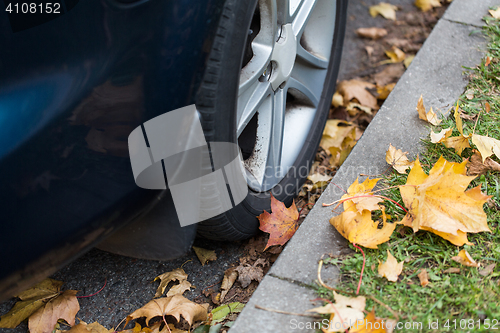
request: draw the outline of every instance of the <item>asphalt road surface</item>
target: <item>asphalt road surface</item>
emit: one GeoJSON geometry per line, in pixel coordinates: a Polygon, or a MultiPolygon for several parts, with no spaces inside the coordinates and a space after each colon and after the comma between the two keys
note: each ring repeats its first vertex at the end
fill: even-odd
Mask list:
{"type": "MultiPolygon", "coordinates": [[[[91,250],[53,275],[52,278],[65,282],[63,290],[70,289],[79,290],[78,295],[90,295],[101,289],[106,282],[105,288],[95,296],[79,299],[81,308],[76,317],[88,323],[97,321],[108,328],[115,327],[129,314],[149,301],[153,298],[158,282],[152,284],[153,278],[161,274],[182,266],[188,275],[188,279],[196,288],[183,294],[190,299],[200,297],[202,290],[221,281],[225,270],[238,260],[243,253],[244,242],[236,243],[224,243],[201,240],[196,241],[194,245],[215,251],[219,259],[202,266],[192,250],[181,258],[169,262],[140,260],[116,255],[96,249],[91,250]]],[[[358,38],[354,31],[360,27],[380,26],[383,21],[380,17],[374,19],[369,15],[368,7],[379,2],[378,0],[351,0],[348,9],[348,22],[340,74],[339,79],[349,78],[356,75],[359,70],[358,65],[366,55],[363,45],[363,41],[358,38]]],[[[415,10],[412,4],[414,0],[389,0],[388,2],[399,6],[404,10],[415,10]]],[[[27,324],[23,323],[15,329],[0,329],[1,332],[21,333],[27,331],[27,324]]],[[[14,299],[0,304],[0,315],[5,313],[16,303],[14,299]]]]}

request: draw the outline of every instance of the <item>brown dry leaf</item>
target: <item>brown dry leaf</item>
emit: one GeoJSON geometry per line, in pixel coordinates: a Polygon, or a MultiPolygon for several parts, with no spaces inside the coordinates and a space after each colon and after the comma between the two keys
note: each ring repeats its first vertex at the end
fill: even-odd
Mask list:
{"type": "Polygon", "coordinates": [[[447,128],[443,129],[438,133],[431,131],[430,136],[432,144],[433,143],[440,143],[447,139],[447,138],[451,136],[453,130],[451,129],[453,128],[447,128]]]}
{"type": "Polygon", "coordinates": [[[323,149],[328,152],[330,147],[335,147],[340,148],[344,140],[352,131],[355,127],[352,123],[341,120],[335,119],[329,119],[326,124],[320,144],[323,149]]]}
{"type": "Polygon", "coordinates": [[[366,299],[364,296],[352,297],[348,297],[338,294],[334,291],[335,304],[328,304],[324,306],[308,310],[306,312],[314,312],[322,314],[331,314],[328,330],[323,329],[323,332],[340,332],[344,331],[349,327],[346,323],[354,323],[363,319],[363,311],[366,305],[366,299]]]}
{"type": "Polygon", "coordinates": [[[407,55],[404,60],[403,63],[406,69],[407,68],[408,68],[410,64],[411,64],[415,57],[415,55],[407,55]]]}
{"type": "Polygon", "coordinates": [[[453,274],[457,274],[460,273],[460,268],[452,267],[453,268],[449,268],[443,271],[443,273],[453,274]]]}
{"type": "Polygon", "coordinates": [[[259,229],[270,234],[270,236],[265,248],[264,251],[271,246],[276,245],[284,245],[293,235],[298,228],[298,222],[299,214],[294,201],[292,205],[288,208],[271,194],[271,214],[266,211],[259,215],[258,217],[260,224],[259,229]]]}
{"type": "Polygon", "coordinates": [[[427,273],[426,269],[421,269],[420,273],[417,275],[420,281],[421,286],[424,287],[428,285],[429,283],[428,277],[428,273],[427,273]]]}
{"type": "Polygon", "coordinates": [[[486,276],[492,273],[496,265],[496,263],[493,263],[478,271],[478,273],[482,276],[486,276]]]}
{"type": "Polygon", "coordinates": [[[63,282],[48,278],[31,288],[26,290],[18,295],[17,295],[22,301],[17,302],[11,310],[0,318],[0,328],[15,328],[22,322],[47,303],[51,299],[59,295],[60,287],[62,286],[63,282]]]}
{"type": "Polygon", "coordinates": [[[75,323],[75,317],[80,308],[76,295],[77,291],[73,290],[67,290],[47,303],[43,308],[41,308],[31,315],[28,322],[29,330],[32,333],[51,333],[54,329],[59,319],[64,319],[72,327],[75,323]]]}
{"type": "Polygon", "coordinates": [[[429,112],[427,112],[423,103],[423,96],[421,95],[418,101],[417,109],[419,116],[419,118],[428,122],[435,126],[437,126],[441,121],[433,111],[431,106],[429,112]]]}
{"type": "Polygon", "coordinates": [[[327,151],[331,154],[330,163],[331,167],[340,166],[345,160],[350,153],[352,149],[355,145],[357,141],[357,132],[358,128],[353,127],[345,137],[341,143],[340,147],[330,147],[327,151]]]}
{"type": "Polygon", "coordinates": [[[398,48],[394,46],[389,50],[386,50],[385,53],[389,59],[389,60],[382,62],[385,63],[398,63],[403,62],[406,57],[406,55],[403,51],[398,48]]]}
{"type": "Polygon", "coordinates": [[[338,107],[344,105],[344,102],[343,97],[340,93],[336,91],[333,96],[332,99],[332,106],[334,107],[338,107]]]}
{"type": "Polygon", "coordinates": [[[394,88],[396,84],[395,83],[391,83],[384,86],[377,86],[377,94],[378,94],[377,98],[383,100],[384,100],[387,98],[394,88]]]}
{"type": "Polygon", "coordinates": [[[371,57],[374,51],[374,48],[371,46],[366,46],[364,47],[366,52],[367,52],[368,57],[371,57]]]}
{"type": "MultiPolygon", "coordinates": [[[[488,56],[487,55],[485,62],[485,67],[488,67],[489,66],[491,62],[491,58],[488,56]]],[[[487,112],[489,112],[488,110],[487,112]]]]}
{"type": "Polygon", "coordinates": [[[370,115],[374,114],[373,113],[371,108],[369,107],[364,106],[358,103],[353,102],[349,102],[346,106],[346,109],[349,114],[349,115],[354,116],[360,111],[362,111],[370,115]]]}
{"type": "Polygon", "coordinates": [[[203,266],[209,261],[215,261],[217,258],[215,251],[205,249],[198,247],[193,246],[192,248],[203,266]]]}
{"type": "Polygon", "coordinates": [[[443,139],[443,143],[446,147],[450,148],[454,148],[458,155],[461,155],[462,151],[466,148],[470,147],[469,141],[470,135],[465,136],[463,133],[463,127],[462,120],[459,113],[458,106],[459,108],[458,102],[457,104],[454,113],[456,124],[457,129],[460,134],[458,137],[450,137],[444,140],[443,139]]]}
{"type": "Polygon", "coordinates": [[[329,182],[332,178],[331,176],[325,175],[319,173],[315,173],[311,175],[306,178],[310,180],[314,183],[313,184],[320,182],[329,182]]]}
{"type": "MultiPolygon", "coordinates": [[[[388,320],[383,321],[385,320],[377,318],[376,319],[374,307],[371,312],[368,313],[364,320],[355,323],[349,331],[351,333],[387,333],[386,329],[388,320]]],[[[397,323],[393,322],[390,327],[395,327],[397,323]]]]}
{"type": "Polygon", "coordinates": [[[474,134],[472,136],[472,142],[474,143],[481,154],[483,162],[490,156],[494,153],[500,159],[500,140],[495,139],[487,136],[483,136],[474,134]]]}
{"type": "Polygon", "coordinates": [[[396,282],[403,269],[403,267],[404,261],[398,263],[395,257],[387,250],[387,254],[388,254],[387,260],[383,263],[379,263],[378,270],[378,274],[383,277],[386,277],[388,281],[396,282]]]}
{"type": "Polygon", "coordinates": [[[191,286],[192,287],[191,283],[186,280],[182,281],[177,285],[172,286],[166,295],[167,297],[177,295],[181,295],[186,291],[190,290],[191,286]]]}
{"type": "Polygon", "coordinates": [[[376,40],[383,37],[387,35],[387,30],[382,28],[375,27],[372,27],[368,28],[360,28],[356,30],[356,34],[361,37],[366,38],[373,39],[371,40],[376,40]]]}
{"type": "Polygon", "coordinates": [[[125,325],[126,326],[130,320],[137,319],[137,318],[146,317],[146,323],[148,326],[150,320],[155,317],[161,317],[171,315],[179,322],[181,315],[191,326],[194,321],[202,320],[206,320],[207,314],[208,304],[200,305],[189,300],[180,295],[176,295],[174,296],[154,299],[128,316],[125,325]]]}
{"type": "Polygon", "coordinates": [[[373,196],[372,190],[379,179],[366,179],[363,183],[359,184],[358,179],[349,187],[348,192],[341,199],[352,198],[343,202],[344,212],[330,219],[330,222],[342,236],[352,243],[361,245],[368,248],[376,249],[378,244],[388,241],[397,224],[387,223],[383,206],[379,206],[380,198],[373,196]],[[371,210],[382,209],[383,226],[380,230],[378,227],[378,223],[374,222],[371,217],[371,210]]]}
{"type": "Polygon", "coordinates": [[[396,12],[398,9],[398,7],[388,3],[382,2],[381,2],[377,5],[372,6],[369,8],[370,16],[375,17],[379,14],[385,18],[391,20],[395,21],[396,19],[396,12]]]}
{"type": "Polygon", "coordinates": [[[340,83],[337,86],[337,90],[343,97],[345,104],[355,98],[361,105],[368,107],[372,109],[378,109],[377,99],[366,89],[372,89],[376,86],[368,82],[355,79],[351,80],[338,82],[340,83]]]}
{"type": "Polygon", "coordinates": [[[488,113],[491,111],[491,107],[489,103],[487,102],[485,102],[485,112],[488,113]]]}
{"type": "MultiPolygon", "coordinates": [[[[84,321],[80,320],[79,324],[73,326],[70,330],[66,331],[62,331],[61,333],[110,333],[114,332],[114,329],[107,329],[103,326],[97,322],[96,322],[89,324],[85,323],[84,321]]],[[[132,332],[130,333],[138,333],[142,330],[140,325],[136,324],[136,328],[138,326],[139,329],[132,332]]],[[[120,333],[125,333],[124,331],[120,331],[120,333]]]]}
{"type": "Polygon", "coordinates": [[[188,276],[182,268],[178,268],[174,270],[160,275],[155,278],[154,281],[159,280],[161,281],[159,286],[154,297],[161,297],[164,293],[167,286],[171,281],[177,281],[181,282],[186,281],[188,276]]]}
{"type": "Polygon", "coordinates": [[[435,7],[441,7],[440,1],[438,0],[416,0],[415,2],[415,6],[417,6],[421,11],[425,12],[430,10],[435,7]]]}
{"type": "Polygon", "coordinates": [[[247,264],[242,264],[235,269],[238,273],[238,280],[241,284],[243,288],[246,288],[251,282],[253,280],[260,282],[263,277],[263,267],[269,264],[264,258],[259,258],[253,265],[247,264]]]}
{"type": "Polygon", "coordinates": [[[379,72],[374,75],[374,82],[375,80],[377,86],[384,86],[390,83],[396,82],[403,74],[405,70],[403,65],[401,64],[391,64],[386,66],[383,70],[379,72]]]}
{"type": "Polygon", "coordinates": [[[469,115],[465,113],[461,110],[459,112],[460,117],[463,119],[474,121],[475,121],[478,116],[477,114],[475,115],[469,115]]]}
{"type": "Polygon", "coordinates": [[[480,265],[479,263],[475,262],[473,258],[470,255],[465,249],[462,249],[457,256],[452,257],[451,259],[463,265],[470,267],[479,267],[480,265]]]}
{"type": "Polygon", "coordinates": [[[228,268],[225,272],[221,286],[220,291],[221,289],[220,298],[220,302],[224,302],[223,301],[226,295],[238,277],[238,273],[234,267],[228,268]]]}
{"type": "Polygon", "coordinates": [[[409,174],[405,185],[400,186],[400,193],[409,212],[400,223],[413,228],[414,233],[421,229],[433,232],[459,246],[467,243],[466,232],[473,232],[490,231],[487,224],[486,215],[482,208],[484,203],[491,197],[481,194],[480,186],[466,191],[467,187],[474,177],[466,176],[466,161],[459,163],[448,162],[441,156],[427,176],[423,170],[418,159],[409,174]]]}
{"type": "Polygon", "coordinates": [[[402,174],[405,174],[407,169],[413,167],[414,162],[410,161],[407,157],[408,152],[404,152],[400,149],[396,149],[391,143],[386,153],[386,162],[390,165],[397,171],[402,174]]]}
{"type": "Polygon", "coordinates": [[[500,7],[496,8],[498,9],[493,10],[489,10],[490,15],[494,18],[496,19],[500,19],[500,7]]]}
{"type": "Polygon", "coordinates": [[[484,163],[482,162],[482,158],[480,153],[476,150],[474,150],[474,154],[471,156],[467,165],[467,174],[470,176],[475,176],[485,174],[489,171],[500,171],[500,164],[496,162],[489,157],[485,159],[484,163]]]}

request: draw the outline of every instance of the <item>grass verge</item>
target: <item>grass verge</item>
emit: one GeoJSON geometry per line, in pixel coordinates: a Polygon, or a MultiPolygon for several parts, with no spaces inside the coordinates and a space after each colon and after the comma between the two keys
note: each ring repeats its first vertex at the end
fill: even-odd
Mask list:
{"type": "MultiPolygon", "coordinates": [[[[492,196],[484,208],[491,233],[469,234],[469,240],[474,246],[457,247],[437,235],[423,231],[413,232],[410,228],[398,226],[388,242],[379,246],[378,250],[366,249],[366,264],[360,294],[375,296],[399,314],[405,332],[483,332],[500,331],[500,173],[489,171],[471,182],[469,188],[481,185],[482,192],[492,196]],[[388,248],[398,261],[405,261],[403,272],[397,282],[390,282],[377,274],[378,263],[386,260],[388,248]],[[462,266],[451,259],[462,249],[466,249],[475,260],[481,264],[480,268],[462,266]],[[430,284],[422,288],[417,275],[423,267],[427,270],[430,284]],[[481,269],[496,263],[492,271],[488,273],[481,269]],[[450,268],[460,269],[459,273],[448,273],[450,268]]],[[[478,67],[469,69],[470,82],[458,102],[463,115],[464,134],[474,133],[500,139],[500,21],[486,18],[485,33],[489,38],[486,56],[478,67]]],[[[359,252],[351,256],[343,258],[331,258],[324,262],[338,265],[341,276],[339,287],[349,293],[356,292],[363,259],[359,252]]],[[[460,162],[472,156],[474,147],[465,149],[460,156],[451,148],[447,148],[442,144],[433,144],[428,139],[423,141],[425,149],[419,156],[423,168],[427,173],[440,156],[451,162],[460,162]]],[[[383,188],[405,184],[407,176],[394,172],[383,179],[383,188]]],[[[441,124],[431,130],[435,132],[448,127],[454,128],[454,136],[458,135],[453,112],[449,112],[441,124]]],[[[367,298],[367,310],[376,309],[376,316],[384,318],[393,317],[387,309],[367,298]]],[[[385,202],[387,212],[394,222],[402,219],[405,213],[393,203],[385,202]]],[[[402,203],[398,187],[384,191],[384,195],[402,203]]],[[[319,296],[332,298],[331,292],[321,286],[318,290],[319,296]]],[[[499,162],[495,156],[491,158],[499,162]]]]}

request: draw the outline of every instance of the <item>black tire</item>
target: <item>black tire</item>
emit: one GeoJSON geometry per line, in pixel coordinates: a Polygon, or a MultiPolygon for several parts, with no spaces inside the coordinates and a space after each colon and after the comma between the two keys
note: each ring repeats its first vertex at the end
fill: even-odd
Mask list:
{"type": "MultiPolygon", "coordinates": [[[[254,12],[258,1],[254,0],[228,0],[225,4],[211,52],[202,84],[198,93],[196,104],[202,119],[202,125],[207,142],[214,141],[237,143],[236,130],[236,110],[239,75],[242,64],[246,41],[254,12]]],[[[204,221],[198,224],[198,234],[205,238],[216,240],[241,240],[251,237],[257,232],[259,224],[257,216],[265,210],[270,210],[270,193],[279,200],[289,205],[300,189],[307,176],[307,172],[299,174],[289,172],[279,184],[267,192],[256,193],[250,189],[246,199],[231,210],[218,216],[204,221]]],[[[328,114],[339,68],[345,29],[347,4],[347,0],[337,0],[337,6],[334,37],[328,70],[317,112],[306,141],[291,170],[308,170],[316,152],[328,114]]]]}

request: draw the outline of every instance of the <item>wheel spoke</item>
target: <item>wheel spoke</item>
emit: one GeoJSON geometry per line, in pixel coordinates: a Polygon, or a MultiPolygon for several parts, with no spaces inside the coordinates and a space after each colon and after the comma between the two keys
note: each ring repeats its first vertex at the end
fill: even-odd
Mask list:
{"type": "Polygon", "coordinates": [[[299,57],[310,65],[317,68],[323,69],[327,69],[328,65],[328,61],[325,59],[321,57],[315,55],[305,50],[300,43],[297,49],[297,56],[299,57]]]}
{"type": "Polygon", "coordinates": [[[289,5],[290,0],[275,0],[276,1],[277,15],[277,25],[280,26],[291,22],[290,7],[290,3],[289,5]]]}
{"type": "Polygon", "coordinates": [[[295,14],[292,18],[293,21],[292,24],[295,35],[298,41],[299,40],[306,25],[312,13],[317,0],[302,0],[295,14]]]}
{"type": "Polygon", "coordinates": [[[240,91],[240,95],[238,97],[238,108],[237,112],[238,116],[238,122],[237,135],[239,136],[262,104],[266,97],[268,97],[272,92],[272,90],[269,81],[262,82],[255,80],[251,86],[247,87],[247,89],[243,91],[240,91]]]}
{"type": "Polygon", "coordinates": [[[293,78],[290,78],[288,82],[288,88],[293,89],[297,91],[311,102],[314,107],[317,107],[319,102],[319,96],[318,96],[307,86],[303,83],[293,78]]]}

